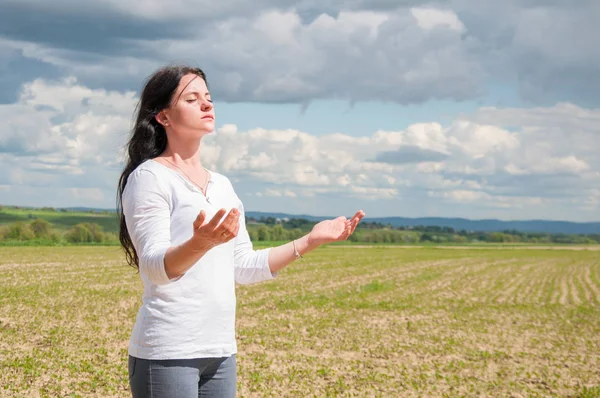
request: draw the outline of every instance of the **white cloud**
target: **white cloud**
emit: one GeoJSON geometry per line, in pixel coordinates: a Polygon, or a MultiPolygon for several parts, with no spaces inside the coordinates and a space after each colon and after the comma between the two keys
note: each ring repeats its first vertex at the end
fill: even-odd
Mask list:
{"type": "Polygon", "coordinates": [[[481,62],[486,64],[486,71],[497,84],[508,84],[516,86],[519,96],[535,104],[550,105],[562,100],[577,103],[581,105],[598,104],[597,92],[600,88],[600,82],[595,78],[600,64],[600,55],[597,49],[596,38],[600,36],[600,3],[596,1],[579,1],[575,2],[555,1],[526,1],[518,0],[473,2],[461,0],[454,0],[451,8],[460,16],[467,29],[469,36],[482,43],[481,62]]]}
{"type": "Polygon", "coordinates": [[[444,192],[442,196],[446,198],[449,198],[456,201],[463,202],[471,202],[485,200],[489,200],[492,196],[484,192],[479,191],[459,190],[452,190],[447,192],[444,192]]]}
{"type": "Polygon", "coordinates": [[[270,196],[279,197],[283,196],[281,191],[272,189],[266,189],[264,193],[265,196],[270,196]]]}
{"type": "Polygon", "coordinates": [[[483,108],[468,118],[477,122],[484,120],[498,126],[518,126],[520,143],[519,155],[507,162],[508,171],[514,174],[549,173],[570,173],[583,176],[592,175],[600,170],[600,160],[597,155],[597,149],[600,143],[600,134],[598,134],[600,123],[600,109],[588,109],[569,104],[560,103],[552,107],[523,109],[515,108],[500,109],[496,108],[483,108]]]}
{"type": "Polygon", "coordinates": [[[433,8],[412,8],[411,12],[417,21],[418,25],[423,29],[428,30],[438,27],[445,27],[462,33],[465,29],[464,25],[453,11],[449,10],[441,10],[433,8]]]}
{"type": "Polygon", "coordinates": [[[529,207],[543,205],[544,199],[540,197],[530,196],[512,196],[492,195],[482,191],[460,190],[451,190],[444,192],[440,192],[432,191],[427,194],[433,198],[438,198],[451,204],[456,203],[460,204],[475,205],[488,208],[511,209],[525,209],[529,207]]]}
{"type": "Polygon", "coordinates": [[[533,173],[547,173],[551,174],[558,173],[570,173],[578,175],[582,172],[590,169],[590,166],[586,162],[576,158],[575,156],[566,156],[568,157],[556,158],[548,158],[542,159],[538,162],[540,163],[532,164],[529,169],[521,168],[512,163],[506,165],[505,169],[508,173],[518,175],[533,173]]]}
{"type": "Polygon", "coordinates": [[[358,196],[358,197],[373,200],[382,200],[398,198],[399,191],[397,189],[391,188],[366,187],[354,185],[351,188],[352,192],[358,196]]]}
{"type": "Polygon", "coordinates": [[[474,158],[481,158],[487,156],[492,153],[499,153],[516,149],[519,145],[519,138],[516,134],[495,126],[483,125],[464,120],[460,120],[453,124],[451,133],[449,132],[451,145],[460,148],[460,150],[474,158]]]}
{"type": "Polygon", "coordinates": [[[485,93],[486,84],[518,86],[519,95],[543,105],[564,101],[582,104],[598,103],[600,52],[596,51],[596,37],[600,36],[600,4],[596,1],[561,2],[557,1],[451,1],[333,0],[325,2],[314,0],[260,0],[256,2],[233,0],[223,2],[176,0],[168,7],[158,0],[128,1],[102,0],[89,4],[68,0],[6,0],[6,20],[19,26],[0,40],[0,47],[18,56],[36,60],[78,77],[80,81],[137,87],[140,76],[146,76],[158,65],[175,61],[197,62],[199,54],[221,100],[307,103],[314,99],[331,98],[357,101],[374,99],[404,103],[415,103],[433,99],[474,99],[485,93]],[[66,42],[62,28],[71,19],[84,24],[90,14],[95,18],[88,30],[73,33],[73,39],[66,42]]]}
{"type": "Polygon", "coordinates": [[[600,123],[600,108],[594,109],[584,108],[571,103],[558,103],[550,107],[533,107],[528,109],[509,107],[504,108],[490,107],[485,107],[481,108],[473,115],[468,116],[470,120],[482,122],[485,121],[493,125],[512,125],[547,128],[553,126],[578,132],[593,131],[600,123]]]}
{"type": "Polygon", "coordinates": [[[74,198],[79,199],[86,201],[94,201],[96,202],[104,200],[104,193],[98,188],[71,188],[70,190],[74,198]]]}
{"type": "MultiPolygon", "coordinates": [[[[212,166],[226,173],[280,187],[275,190],[281,195],[285,188],[294,189],[301,196],[313,197],[326,194],[374,201],[397,200],[416,195],[421,191],[429,192],[428,197],[463,203],[477,203],[488,208],[521,208],[538,205],[542,207],[553,201],[568,200],[573,197],[588,196],[590,184],[600,184],[600,165],[591,149],[600,146],[597,126],[579,133],[594,139],[582,145],[563,145],[573,132],[568,129],[560,129],[559,116],[539,118],[534,114],[542,111],[550,115],[553,109],[525,109],[508,111],[520,121],[537,120],[536,130],[525,124],[512,131],[502,127],[478,122],[488,116],[490,120],[500,120],[504,110],[498,110],[499,116],[487,108],[470,117],[464,117],[447,126],[436,123],[413,124],[403,131],[376,131],[371,136],[353,137],[338,133],[318,137],[294,130],[283,131],[259,129],[236,133],[225,140],[221,134],[207,139],[212,146],[222,148],[233,145],[230,140],[234,139],[236,146],[246,148],[246,152],[230,151],[228,157],[217,157],[212,166]],[[262,170],[247,168],[248,163],[262,153],[269,154],[270,165],[262,170]],[[394,153],[399,153],[394,162],[373,161],[379,152],[394,153]],[[427,160],[428,151],[444,154],[444,159],[432,162],[427,160]],[[541,134],[544,128],[554,129],[551,135],[541,134]]],[[[578,107],[570,107],[577,114],[589,112],[578,107]]],[[[571,115],[564,114],[563,126],[572,120],[571,115]]],[[[596,113],[592,111],[589,117],[595,117],[596,113]]]]}
{"type": "Polygon", "coordinates": [[[269,188],[264,191],[264,193],[257,193],[257,196],[261,196],[264,194],[265,196],[278,197],[297,197],[296,193],[290,190],[280,190],[269,188]]]}
{"type": "MultiPolygon", "coordinates": [[[[85,81],[104,82],[136,80],[148,74],[159,65],[179,60],[190,60],[190,54],[202,54],[201,66],[206,71],[216,97],[220,100],[305,103],[322,98],[346,99],[353,101],[386,100],[402,103],[420,102],[432,99],[473,99],[481,90],[485,74],[472,50],[478,44],[455,29],[461,21],[450,22],[455,15],[448,11],[398,9],[392,12],[358,11],[341,11],[334,16],[322,13],[309,23],[304,23],[296,11],[267,9],[242,17],[210,18],[197,28],[198,21],[188,21],[190,32],[178,38],[160,36],[149,39],[137,38],[117,41],[129,50],[113,54],[91,53],[83,57],[78,50],[20,40],[11,40],[12,45],[22,51],[23,56],[55,66],[85,81]],[[436,29],[422,29],[423,23],[436,25],[436,29]],[[418,21],[412,14],[420,16],[418,21]]],[[[135,10],[143,13],[149,11],[136,5],[135,10]]]]}
{"type": "MultiPolygon", "coordinates": [[[[449,212],[454,204],[465,204],[477,208],[510,212],[515,209],[542,211],[559,208],[566,214],[574,211],[565,202],[589,213],[599,212],[596,187],[600,185],[600,161],[596,154],[600,141],[597,125],[592,122],[600,117],[600,111],[564,104],[550,108],[514,109],[484,108],[472,115],[464,116],[448,125],[433,122],[414,124],[400,131],[375,131],[371,135],[355,137],[339,133],[317,136],[298,130],[254,129],[242,132],[233,124],[222,126],[203,143],[203,161],[205,166],[223,173],[239,184],[239,194],[266,201],[265,206],[278,198],[293,201],[301,206],[315,206],[330,211],[337,210],[340,202],[369,204],[379,210],[393,211],[395,203],[414,202],[414,212],[428,203],[447,203],[449,212]],[[391,161],[376,160],[380,153],[396,154],[391,161]],[[439,160],[430,161],[431,153],[444,155],[439,160]]],[[[55,206],[60,200],[75,204],[113,205],[117,178],[121,168],[118,149],[126,143],[136,98],[133,94],[91,89],[71,79],[54,82],[39,80],[26,85],[19,100],[15,104],[0,105],[0,114],[11,122],[0,127],[0,183],[4,196],[16,198],[34,190],[45,192],[43,199],[55,206]]]]}
{"type": "MultiPolygon", "coordinates": [[[[370,10],[374,8],[384,11],[396,9],[399,3],[395,0],[380,0],[375,3],[371,0],[357,0],[349,2],[345,0],[331,0],[324,2],[317,0],[258,0],[254,2],[249,2],[242,0],[232,0],[217,2],[206,0],[173,0],[167,8],[161,0],[100,0],[88,5],[84,5],[80,2],[72,0],[56,0],[52,2],[47,2],[43,0],[3,0],[8,4],[12,3],[30,7],[30,12],[40,12],[78,13],[84,11],[113,12],[138,19],[145,19],[159,23],[165,21],[176,23],[183,23],[193,21],[205,21],[213,19],[224,19],[229,17],[250,16],[265,10],[284,11],[295,10],[303,14],[311,14],[317,16],[323,14],[335,14],[341,10],[370,10]]],[[[430,2],[426,0],[402,1],[407,6],[425,4],[430,2]]]]}
{"type": "Polygon", "coordinates": [[[409,10],[404,10],[397,13],[354,12],[341,11],[336,18],[323,14],[307,25],[302,25],[296,13],[272,11],[257,17],[259,21],[263,18],[280,20],[276,32],[263,30],[264,24],[240,19],[217,24],[209,42],[202,38],[171,43],[167,51],[168,58],[177,58],[178,54],[202,51],[207,60],[206,65],[218,87],[233,74],[239,78],[231,91],[220,94],[228,100],[244,99],[261,101],[302,102],[318,98],[343,98],[357,101],[375,99],[391,100],[403,103],[426,100],[423,90],[424,85],[439,98],[467,98],[473,94],[483,75],[470,54],[469,45],[459,34],[448,28],[439,32],[420,29],[415,20],[409,17],[409,10]]]}
{"type": "MultiPolygon", "coordinates": [[[[90,89],[80,84],[72,77],[56,81],[36,80],[24,85],[17,102],[12,104],[0,105],[0,117],[9,122],[0,126],[0,165],[9,172],[0,175],[0,184],[10,183],[24,187],[43,187],[56,190],[53,198],[35,194],[39,199],[53,201],[67,193],[69,198],[62,198],[70,203],[93,200],[108,207],[115,196],[112,191],[116,185],[115,169],[120,167],[120,151],[126,140],[136,99],[132,92],[122,93],[90,89]]],[[[15,198],[26,191],[14,191],[15,198]]]]}

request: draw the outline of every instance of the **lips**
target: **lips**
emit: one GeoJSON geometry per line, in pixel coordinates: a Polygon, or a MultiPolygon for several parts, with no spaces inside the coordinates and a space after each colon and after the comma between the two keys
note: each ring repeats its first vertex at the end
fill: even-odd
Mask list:
{"type": "Polygon", "coordinates": [[[202,117],[202,119],[207,119],[214,120],[214,116],[210,115],[205,115],[207,116],[202,117]]]}

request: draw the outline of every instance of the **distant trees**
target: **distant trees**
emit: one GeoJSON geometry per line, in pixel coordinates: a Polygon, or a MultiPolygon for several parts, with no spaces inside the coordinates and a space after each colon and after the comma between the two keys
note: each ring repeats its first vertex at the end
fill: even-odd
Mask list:
{"type": "Polygon", "coordinates": [[[17,222],[8,226],[6,234],[6,238],[21,241],[30,240],[36,237],[29,223],[21,222],[17,222]]]}
{"type": "Polygon", "coordinates": [[[21,221],[6,225],[0,229],[0,240],[24,242],[25,241],[50,242],[57,243],[63,241],[66,243],[113,243],[118,241],[117,235],[113,233],[105,233],[100,225],[93,223],[81,223],[74,225],[68,230],[62,234],[55,230],[50,222],[46,220],[37,218],[29,222],[21,221]]]}
{"type": "Polygon", "coordinates": [[[51,225],[48,221],[40,219],[35,219],[28,223],[21,221],[10,224],[4,228],[4,232],[0,232],[0,238],[8,240],[27,241],[35,239],[42,240],[59,241],[59,236],[52,229],[51,225]]]}
{"type": "Polygon", "coordinates": [[[92,242],[100,243],[104,241],[104,234],[101,227],[97,224],[85,223],[81,223],[73,226],[65,235],[66,240],[71,243],[94,243],[92,242]]]}
{"type": "Polygon", "coordinates": [[[261,225],[257,228],[248,227],[248,230],[251,241],[286,241],[296,239],[301,237],[304,233],[301,229],[297,228],[289,229],[284,228],[283,224],[276,224],[272,226],[261,225]]]}
{"type": "MultiPolygon", "coordinates": [[[[571,234],[530,233],[511,230],[489,232],[457,230],[449,227],[431,226],[408,226],[395,227],[378,223],[361,223],[354,234],[349,237],[349,242],[400,244],[457,244],[480,243],[499,243],[508,244],[521,243],[544,244],[600,244],[600,234],[579,235],[571,234]]],[[[0,225],[0,241],[13,242],[32,242],[32,244],[41,244],[45,242],[69,244],[118,244],[118,234],[111,232],[105,232],[100,224],[89,222],[80,222],[71,226],[67,229],[60,229],[46,220],[34,217],[34,213],[25,213],[29,218],[9,224],[0,225]]],[[[250,239],[254,242],[281,242],[299,238],[310,231],[316,222],[300,218],[282,219],[267,217],[259,219],[247,218],[246,223],[250,239]]],[[[85,218],[77,218],[77,221],[86,221],[85,218]]],[[[62,217],[57,213],[63,209],[56,211],[56,215],[62,217]]]]}
{"type": "Polygon", "coordinates": [[[264,225],[260,227],[259,228],[257,232],[257,239],[260,241],[267,241],[271,240],[270,236],[270,229],[266,226],[264,225]]]}
{"type": "MultiPolygon", "coordinates": [[[[353,235],[348,240],[352,242],[401,244],[437,244],[499,243],[576,244],[595,244],[600,243],[600,234],[580,235],[537,233],[529,233],[512,230],[492,232],[456,230],[450,227],[432,226],[393,227],[379,223],[361,223],[353,235]]],[[[271,241],[290,240],[301,236],[309,231],[315,223],[302,219],[279,220],[267,217],[259,220],[248,219],[252,222],[248,225],[251,241],[271,241]],[[300,226],[291,230],[290,226],[300,226]]]]}
{"type": "Polygon", "coordinates": [[[52,225],[46,220],[42,219],[35,219],[29,224],[34,234],[35,238],[46,239],[50,239],[54,233],[52,229],[52,225]]]}

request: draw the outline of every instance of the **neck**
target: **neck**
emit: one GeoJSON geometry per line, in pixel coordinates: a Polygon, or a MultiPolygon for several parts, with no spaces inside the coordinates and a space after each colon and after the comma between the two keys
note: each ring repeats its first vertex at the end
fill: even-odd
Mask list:
{"type": "Polygon", "coordinates": [[[200,140],[196,142],[169,142],[161,156],[168,158],[176,164],[183,164],[190,167],[203,167],[200,158],[200,140]]]}

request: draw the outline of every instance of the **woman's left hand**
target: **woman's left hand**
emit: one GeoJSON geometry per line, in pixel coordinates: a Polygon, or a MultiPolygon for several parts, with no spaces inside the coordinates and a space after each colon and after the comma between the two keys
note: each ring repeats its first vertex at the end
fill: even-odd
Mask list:
{"type": "Polygon", "coordinates": [[[321,221],[315,225],[308,236],[309,244],[311,246],[319,246],[328,243],[345,240],[353,233],[361,219],[366,215],[361,209],[350,219],[347,219],[343,216],[330,220],[321,221]]]}

